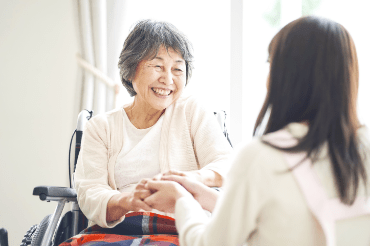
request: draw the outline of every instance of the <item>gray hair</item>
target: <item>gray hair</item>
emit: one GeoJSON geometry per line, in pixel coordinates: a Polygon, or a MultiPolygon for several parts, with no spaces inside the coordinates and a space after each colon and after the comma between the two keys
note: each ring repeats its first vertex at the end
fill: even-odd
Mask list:
{"type": "Polygon", "coordinates": [[[192,46],[184,34],[183,34],[173,25],[169,23],[149,20],[142,20],[137,23],[124,42],[123,48],[119,58],[118,66],[120,70],[120,75],[123,86],[126,88],[131,97],[137,95],[132,84],[132,80],[134,77],[138,63],[145,59],[153,59],[158,53],[160,47],[163,46],[167,49],[171,48],[180,54],[185,61],[186,69],[186,85],[191,76],[193,67],[192,62],[193,57],[192,52],[192,46]]]}

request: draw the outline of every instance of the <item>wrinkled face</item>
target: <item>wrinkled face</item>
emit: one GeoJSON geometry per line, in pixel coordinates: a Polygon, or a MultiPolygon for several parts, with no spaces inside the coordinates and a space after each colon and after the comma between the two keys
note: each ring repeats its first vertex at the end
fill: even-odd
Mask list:
{"type": "Polygon", "coordinates": [[[168,51],[164,47],[160,47],[158,53],[154,59],[150,60],[143,60],[137,65],[135,76],[132,81],[133,87],[137,94],[135,97],[135,101],[141,105],[139,106],[149,107],[148,109],[164,110],[180,97],[185,86],[186,80],[186,68],[185,61],[180,54],[169,47],[168,51]]]}

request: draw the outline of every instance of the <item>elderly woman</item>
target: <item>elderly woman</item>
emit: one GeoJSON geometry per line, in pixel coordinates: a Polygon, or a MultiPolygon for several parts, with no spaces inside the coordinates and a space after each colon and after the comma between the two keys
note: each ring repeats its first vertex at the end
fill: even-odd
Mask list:
{"type": "Polygon", "coordinates": [[[191,43],[170,23],[143,20],[136,25],[125,41],[119,62],[120,73],[123,85],[134,98],[132,103],[121,108],[93,117],[87,124],[84,132],[81,149],[75,174],[75,181],[79,205],[82,211],[90,221],[89,225],[97,224],[103,227],[113,227],[125,219],[125,215],[130,211],[152,210],[143,200],[150,194],[138,182],[144,178],[151,178],[162,173],[174,173],[192,178],[208,186],[221,186],[223,178],[228,168],[227,161],[231,148],[217,124],[212,112],[205,110],[193,97],[182,95],[191,76],[192,62],[191,43]]]}

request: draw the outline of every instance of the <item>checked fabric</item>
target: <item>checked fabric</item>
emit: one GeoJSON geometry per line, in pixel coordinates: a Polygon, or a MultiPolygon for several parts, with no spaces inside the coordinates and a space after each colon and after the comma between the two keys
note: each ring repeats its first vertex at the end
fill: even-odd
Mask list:
{"type": "Polygon", "coordinates": [[[179,244],[178,237],[175,225],[175,221],[173,218],[149,212],[132,212],[125,215],[125,220],[113,228],[103,228],[97,225],[95,225],[84,230],[79,234],[63,242],[60,246],[77,246],[81,245],[86,246],[99,246],[113,244],[116,246],[139,246],[143,245],[170,246],[178,246],[179,244]]]}

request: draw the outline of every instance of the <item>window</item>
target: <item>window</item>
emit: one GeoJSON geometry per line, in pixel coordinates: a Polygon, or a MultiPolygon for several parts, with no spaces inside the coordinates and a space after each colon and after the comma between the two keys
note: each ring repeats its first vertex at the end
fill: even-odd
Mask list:
{"type": "Polygon", "coordinates": [[[370,124],[370,115],[367,108],[370,103],[370,98],[368,94],[370,91],[370,70],[367,69],[370,65],[369,57],[370,53],[369,41],[370,37],[368,33],[365,29],[370,25],[370,18],[366,5],[366,1],[357,0],[351,1],[323,0],[268,0],[264,1],[244,1],[243,22],[243,102],[242,100],[243,128],[242,135],[243,141],[247,141],[251,139],[255,121],[262,106],[266,91],[266,82],[268,74],[267,52],[268,44],[275,34],[285,25],[291,21],[303,15],[315,15],[325,17],[338,22],[344,26],[349,32],[354,40],[356,46],[359,61],[360,79],[358,106],[358,115],[362,124],[370,124]]]}

